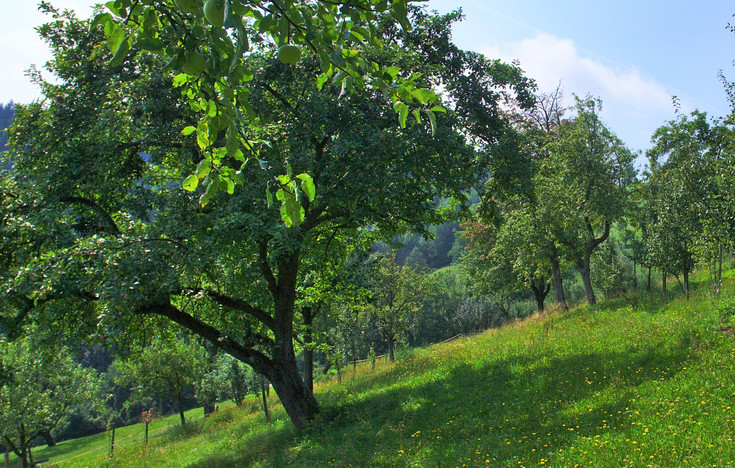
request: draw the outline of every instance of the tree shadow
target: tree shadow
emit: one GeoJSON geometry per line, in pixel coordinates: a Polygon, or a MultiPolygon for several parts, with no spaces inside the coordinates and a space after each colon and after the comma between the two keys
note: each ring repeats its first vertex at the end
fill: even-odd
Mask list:
{"type": "Polygon", "coordinates": [[[286,430],[261,434],[248,440],[238,452],[221,454],[193,465],[197,467],[232,466],[314,466],[327,460],[335,466],[367,466],[404,465],[439,466],[478,462],[477,457],[499,465],[520,462],[534,464],[583,438],[590,438],[610,432],[628,432],[631,428],[626,411],[635,399],[638,387],[646,382],[667,380],[678,373],[690,357],[690,339],[683,337],[673,345],[626,349],[621,352],[585,353],[550,359],[542,353],[530,353],[501,360],[488,365],[475,365],[465,360],[447,369],[431,369],[408,376],[405,366],[400,366],[380,378],[384,386],[356,387],[347,390],[341,401],[326,405],[312,427],[298,433],[286,430]],[[591,398],[602,393],[604,398],[591,398]]]}

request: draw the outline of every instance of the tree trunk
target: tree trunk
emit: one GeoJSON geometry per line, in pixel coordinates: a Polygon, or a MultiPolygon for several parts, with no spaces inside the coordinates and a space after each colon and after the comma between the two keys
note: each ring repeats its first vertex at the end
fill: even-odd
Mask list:
{"type": "Polygon", "coordinates": [[[651,293],[651,282],[652,272],[652,268],[650,265],[648,268],[647,277],[647,281],[646,288],[647,292],[651,293]]]}
{"type": "Polygon", "coordinates": [[[304,380],[307,387],[313,393],[313,377],[314,355],[312,344],[313,338],[313,332],[312,327],[313,317],[311,308],[307,307],[302,310],[303,320],[305,328],[304,335],[304,339],[305,347],[303,352],[304,362],[304,380]]]}
{"type": "Polygon", "coordinates": [[[284,408],[292,421],[297,428],[302,429],[310,422],[319,411],[319,406],[316,399],[301,378],[294,358],[293,362],[281,362],[272,368],[267,376],[270,381],[284,408]]]}
{"type": "Polygon", "coordinates": [[[267,392],[266,379],[261,375],[259,378],[261,386],[261,390],[262,404],[266,420],[271,423],[271,417],[268,404],[267,397],[267,392]]]}
{"type": "Polygon", "coordinates": [[[46,443],[48,447],[53,447],[57,445],[51,433],[51,430],[47,429],[46,429],[39,433],[42,436],[46,443]]]}
{"type": "Polygon", "coordinates": [[[537,305],[537,313],[544,313],[544,305],[545,299],[550,289],[550,284],[544,281],[539,281],[539,285],[532,281],[530,286],[535,298],[537,305]]]}
{"type": "Polygon", "coordinates": [[[689,300],[689,272],[685,270],[683,273],[683,287],[685,295],[686,300],[689,300]]]}
{"type": "Polygon", "coordinates": [[[720,245],[719,250],[718,266],[717,281],[717,290],[718,294],[721,289],[722,281],[722,276],[723,254],[723,249],[722,245],[720,245]]]}
{"type": "Polygon", "coordinates": [[[204,417],[207,418],[210,414],[214,413],[216,405],[215,403],[214,403],[207,402],[203,404],[204,417]]]}
{"type": "Polygon", "coordinates": [[[180,391],[177,395],[177,400],[180,418],[182,426],[184,426],[186,421],[185,422],[185,417],[183,405],[183,399],[182,394],[180,391]]]}
{"type": "Polygon", "coordinates": [[[584,264],[578,265],[578,269],[582,278],[585,290],[586,298],[588,304],[592,305],[596,304],[596,299],[592,285],[590,271],[589,262],[588,258],[584,264]]]}
{"type": "Polygon", "coordinates": [[[662,270],[662,289],[663,299],[666,300],[667,298],[667,274],[665,270],[662,270]]]}
{"type": "Polygon", "coordinates": [[[565,297],[562,278],[561,279],[560,266],[558,256],[554,256],[550,258],[551,262],[552,272],[552,283],[555,294],[556,303],[560,306],[563,311],[568,311],[568,306],[565,297]]]}
{"type": "Polygon", "coordinates": [[[395,344],[394,342],[394,338],[391,334],[387,336],[387,340],[389,355],[389,361],[391,362],[395,362],[394,349],[395,344]]]}

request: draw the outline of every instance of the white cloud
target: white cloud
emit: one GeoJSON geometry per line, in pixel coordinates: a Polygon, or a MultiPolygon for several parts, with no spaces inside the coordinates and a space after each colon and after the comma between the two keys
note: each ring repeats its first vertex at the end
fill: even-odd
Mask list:
{"type": "Polygon", "coordinates": [[[499,58],[505,61],[517,60],[528,76],[536,80],[541,92],[553,91],[560,82],[568,103],[572,101],[572,93],[582,96],[589,94],[601,98],[603,105],[603,115],[616,133],[633,148],[640,149],[649,146],[648,139],[654,130],[672,115],[671,93],[662,84],[651,78],[645,77],[637,67],[613,65],[603,59],[582,55],[571,39],[562,39],[546,33],[539,33],[534,37],[519,42],[484,48],[482,52],[490,58],[499,58]]]}

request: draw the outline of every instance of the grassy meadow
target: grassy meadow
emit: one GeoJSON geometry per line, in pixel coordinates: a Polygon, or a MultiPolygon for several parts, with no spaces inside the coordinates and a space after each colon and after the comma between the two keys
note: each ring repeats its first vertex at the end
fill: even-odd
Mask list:
{"type": "Polygon", "coordinates": [[[268,423],[254,398],[241,409],[226,405],[204,422],[201,409],[190,412],[187,428],[179,428],[177,415],[153,422],[149,446],[142,446],[143,432],[141,425],[118,429],[114,460],[108,458],[109,438],[106,434],[65,442],[51,449],[40,448],[34,451],[36,458],[52,457],[45,466],[105,466],[136,467],[171,466],[206,467],[253,466],[429,467],[526,466],[626,466],[679,467],[727,466],[735,463],[735,340],[734,331],[735,296],[732,278],[722,295],[713,299],[702,280],[689,301],[670,293],[668,302],[646,295],[604,301],[596,307],[581,306],[569,312],[538,316],[495,330],[431,347],[404,351],[395,366],[381,361],[373,372],[368,363],[346,370],[341,385],[334,380],[320,384],[316,391],[323,410],[311,428],[298,432],[291,425],[272,393],[273,422],[268,423]]]}

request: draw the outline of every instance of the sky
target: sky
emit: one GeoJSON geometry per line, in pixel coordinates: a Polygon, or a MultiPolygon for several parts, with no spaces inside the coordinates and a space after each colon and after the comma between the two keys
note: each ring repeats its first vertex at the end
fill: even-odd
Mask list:
{"type": "MultiPolygon", "coordinates": [[[[603,103],[602,119],[633,151],[643,151],[650,147],[650,136],[656,128],[675,117],[672,97],[677,96],[685,113],[697,109],[716,117],[726,115],[729,111],[726,95],[718,77],[719,70],[735,80],[735,34],[727,29],[728,23],[735,23],[735,7],[730,0],[626,0],[606,1],[572,0],[504,0],[428,0],[428,7],[443,14],[461,7],[466,18],[453,28],[454,41],[460,48],[482,52],[491,59],[517,60],[528,76],[536,80],[540,92],[551,92],[560,84],[568,103],[573,102],[573,95],[599,97],[603,103]]],[[[36,0],[0,0],[0,102],[16,101],[24,104],[40,97],[38,89],[28,81],[25,72],[33,63],[40,69],[51,56],[34,29],[46,19],[38,10],[36,0]]],[[[75,9],[80,17],[90,16],[95,0],[50,0],[57,7],[75,9]]]]}

